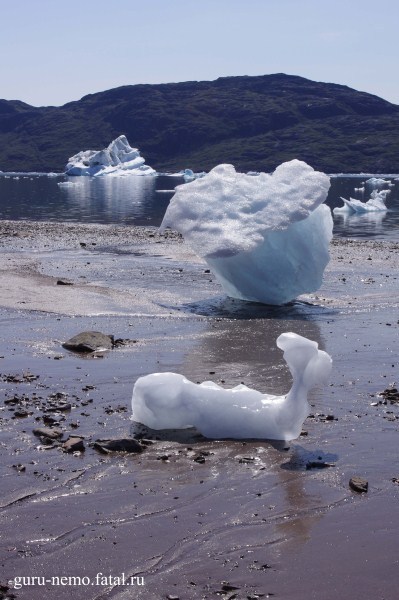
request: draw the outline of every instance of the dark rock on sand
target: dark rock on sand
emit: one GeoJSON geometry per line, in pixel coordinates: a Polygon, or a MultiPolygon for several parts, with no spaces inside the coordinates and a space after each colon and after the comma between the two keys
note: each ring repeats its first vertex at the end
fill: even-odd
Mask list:
{"type": "Polygon", "coordinates": [[[28,372],[27,373],[23,373],[23,375],[22,376],[11,374],[4,375],[0,375],[1,380],[7,383],[16,383],[29,382],[36,381],[39,377],[39,375],[35,375],[28,372]]]}
{"type": "Polygon", "coordinates": [[[399,403],[399,392],[397,388],[393,387],[392,388],[388,388],[386,389],[382,392],[380,394],[385,400],[391,402],[389,403],[394,404],[399,403]]]}
{"type": "Polygon", "coordinates": [[[239,590],[240,588],[240,587],[230,584],[227,582],[222,582],[221,590],[223,594],[224,593],[239,590]]]}
{"type": "Polygon", "coordinates": [[[13,465],[13,467],[17,472],[21,473],[26,471],[26,466],[22,464],[15,464],[17,465],[13,465]]]}
{"type": "Polygon", "coordinates": [[[16,598],[15,594],[11,592],[9,585],[1,583],[0,586],[0,600],[13,600],[16,598]]]}
{"type": "Polygon", "coordinates": [[[72,286],[73,284],[73,283],[68,281],[59,279],[59,281],[58,279],[56,283],[57,285],[68,286],[72,286]]]}
{"type": "Polygon", "coordinates": [[[135,440],[131,438],[122,438],[120,439],[99,439],[94,442],[93,447],[104,454],[108,454],[114,452],[137,453],[143,452],[143,448],[140,443],[135,440]]]}
{"type": "Polygon", "coordinates": [[[71,410],[72,406],[69,402],[60,402],[56,403],[52,403],[45,408],[45,412],[66,412],[71,410]]]}
{"type": "Polygon", "coordinates": [[[56,418],[50,415],[44,414],[42,418],[44,424],[47,425],[53,425],[58,424],[58,418],[56,418]]]}
{"type": "Polygon", "coordinates": [[[24,418],[28,416],[29,414],[29,413],[26,409],[22,408],[18,408],[14,413],[14,416],[20,418],[24,418]]]}
{"type": "Polygon", "coordinates": [[[197,456],[193,458],[193,461],[198,463],[201,464],[205,463],[205,457],[201,455],[197,455],[197,456]]]}
{"type": "Polygon", "coordinates": [[[65,349],[80,353],[85,353],[94,352],[100,350],[111,350],[114,346],[114,336],[101,333],[102,332],[88,331],[76,335],[65,342],[62,345],[65,349]]]}
{"type": "Polygon", "coordinates": [[[70,437],[67,441],[62,444],[62,449],[66,452],[84,451],[85,447],[82,439],[78,437],[70,437]]]}
{"type": "Polygon", "coordinates": [[[354,476],[350,479],[349,484],[350,488],[354,491],[361,493],[366,493],[368,490],[368,481],[365,479],[361,477],[357,476],[354,476]]]}
{"type": "Polygon", "coordinates": [[[61,430],[60,429],[45,427],[41,427],[43,428],[37,428],[33,430],[33,434],[39,437],[45,437],[51,439],[57,439],[61,438],[63,434],[61,430]]]}

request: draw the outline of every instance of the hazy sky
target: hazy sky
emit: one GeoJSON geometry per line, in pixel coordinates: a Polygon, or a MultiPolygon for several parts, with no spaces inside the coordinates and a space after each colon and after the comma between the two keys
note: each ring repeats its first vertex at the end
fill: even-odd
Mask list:
{"type": "Polygon", "coordinates": [[[212,80],[221,76],[270,74],[280,72],[298,75],[317,81],[338,83],[378,95],[399,105],[398,56],[399,0],[109,0],[0,0],[0,98],[21,100],[34,105],[60,105],[88,94],[123,85],[142,83],[158,83],[197,80],[212,80]]]}

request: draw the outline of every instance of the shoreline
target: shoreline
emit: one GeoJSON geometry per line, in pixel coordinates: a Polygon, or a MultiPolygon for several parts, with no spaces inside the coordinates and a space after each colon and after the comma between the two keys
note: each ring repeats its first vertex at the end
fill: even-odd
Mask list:
{"type": "MultiPolygon", "coordinates": [[[[8,580],[18,576],[87,576],[94,582],[96,574],[144,576],[146,585],[133,589],[137,598],[176,596],[189,599],[227,597],[229,590],[240,598],[266,593],[294,600],[330,600],[350,594],[352,599],[395,597],[399,527],[395,519],[399,488],[391,479],[399,476],[396,451],[399,422],[399,406],[380,403],[378,393],[398,382],[397,346],[399,295],[397,243],[332,240],[331,257],[321,289],[285,307],[266,307],[227,299],[205,264],[192,254],[177,233],[159,234],[155,228],[18,221],[0,221],[0,316],[3,335],[0,344],[1,443],[0,448],[3,489],[1,511],[3,576],[8,580]],[[312,414],[304,424],[305,433],[286,450],[264,441],[155,440],[140,455],[101,454],[90,445],[98,438],[130,437],[132,433],[130,402],[133,385],[138,376],[155,371],[177,371],[196,381],[211,379],[230,387],[244,381],[249,387],[279,393],[289,390],[290,376],[274,343],[277,335],[290,330],[315,340],[333,356],[333,371],[329,384],[311,394],[312,414]],[[56,444],[46,446],[31,432],[42,424],[51,395],[64,394],[72,409],[58,417],[64,440],[71,435],[82,435],[85,451],[66,453],[56,444]],[[93,358],[84,358],[63,349],[61,343],[73,335],[92,328],[128,340],[125,345],[93,358]],[[349,489],[348,480],[357,474],[369,480],[369,493],[360,496],[349,489]],[[326,468],[306,468],[313,462],[334,464],[326,468]],[[26,410],[26,416],[14,416],[18,407],[26,410]],[[73,285],[57,285],[59,279],[73,285]],[[17,397],[16,404],[4,402],[17,397]]],[[[84,587],[26,586],[14,591],[17,599],[57,598],[126,599],[130,588],[109,584],[84,587]]]]}

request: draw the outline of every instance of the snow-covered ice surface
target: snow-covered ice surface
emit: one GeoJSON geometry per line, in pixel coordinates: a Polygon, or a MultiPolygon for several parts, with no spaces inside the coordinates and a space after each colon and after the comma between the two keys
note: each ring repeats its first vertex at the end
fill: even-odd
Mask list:
{"type": "Polygon", "coordinates": [[[293,160],[279,166],[273,174],[260,173],[256,176],[237,173],[232,165],[219,165],[203,177],[188,184],[178,186],[165,215],[161,228],[171,227],[181,232],[195,252],[209,264],[228,296],[240,299],[276,305],[286,303],[303,293],[314,292],[320,287],[324,270],[329,260],[329,243],[331,239],[333,223],[330,209],[323,203],[327,196],[330,185],[329,177],[323,173],[317,172],[304,162],[293,160]]]}
{"type": "Polygon", "coordinates": [[[250,439],[255,438],[290,441],[300,435],[303,423],[309,414],[308,391],[316,385],[326,380],[331,370],[331,357],[323,351],[319,350],[317,343],[294,333],[282,333],[277,340],[277,346],[284,351],[284,357],[293,376],[293,385],[287,395],[277,396],[262,393],[241,384],[231,389],[226,389],[211,381],[196,384],[177,373],[154,373],[138,379],[133,389],[132,408],[134,421],[145,425],[153,429],[174,429],[194,427],[207,438],[221,438],[250,439]]]}
{"type": "Polygon", "coordinates": [[[131,175],[155,175],[156,171],[146,164],[138,149],[130,147],[129,143],[123,134],[110,143],[108,147],[102,150],[90,150],[82,151],[70,158],[66,167],[65,174],[73,176],[112,176],[131,175]]]}
{"type": "Polygon", "coordinates": [[[342,197],[340,198],[345,204],[341,207],[334,208],[334,213],[362,213],[375,212],[388,211],[385,203],[387,195],[390,193],[390,190],[384,190],[378,191],[374,189],[371,194],[370,199],[366,202],[362,202],[361,200],[350,198],[349,200],[342,197]]]}

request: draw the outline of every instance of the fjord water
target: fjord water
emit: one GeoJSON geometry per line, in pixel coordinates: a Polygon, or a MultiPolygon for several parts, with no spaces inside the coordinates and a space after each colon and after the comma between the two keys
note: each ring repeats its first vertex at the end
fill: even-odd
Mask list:
{"type": "MultiPolygon", "coordinates": [[[[183,178],[174,176],[116,177],[91,178],[85,177],[67,178],[62,175],[50,177],[46,175],[28,174],[12,174],[0,173],[0,219],[113,224],[159,226],[161,222],[176,185],[185,183],[183,178]]],[[[339,175],[331,177],[331,187],[326,203],[332,208],[343,205],[339,197],[354,198],[364,201],[368,200],[373,189],[389,189],[386,204],[389,211],[350,215],[334,215],[334,237],[341,237],[399,241],[399,181],[397,175],[379,175],[379,179],[384,179],[385,183],[374,184],[368,181],[372,175],[339,175]]]]}
{"type": "Polygon", "coordinates": [[[117,177],[50,177],[43,175],[20,174],[16,175],[0,175],[0,219],[111,224],[159,225],[177,184],[183,182],[183,178],[143,176],[117,177]]]}

